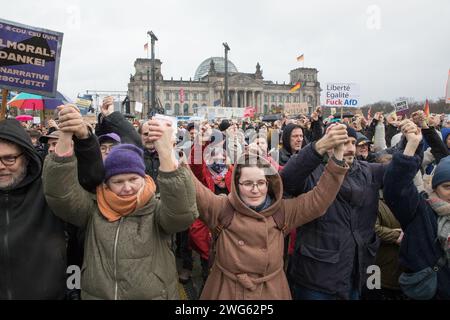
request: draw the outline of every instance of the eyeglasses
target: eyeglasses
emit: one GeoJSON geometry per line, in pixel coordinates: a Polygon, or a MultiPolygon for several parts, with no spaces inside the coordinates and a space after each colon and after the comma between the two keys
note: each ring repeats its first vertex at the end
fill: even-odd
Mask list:
{"type": "Polygon", "coordinates": [[[112,148],[118,144],[113,144],[111,145],[102,145],[100,146],[100,150],[103,154],[104,153],[108,151],[111,151],[112,148]]]}
{"type": "Polygon", "coordinates": [[[11,166],[15,164],[17,159],[23,155],[25,153],[23,152],[18,155],[15,156],[9,155],[1,157],[0,158],[1,164],[2,162],[4,166],[11,166]]]}
{"type": "Polygon", "coordinates": [[[256,186],[258,190],[262,190],[266,188],[268,183],[267,180],[260,180],[256,182],[250,181],[245,181],[241,183],[239,182],[238,184],[242,186],[245,189],[249,191],[253,190],[254,186],[256,186]]]}

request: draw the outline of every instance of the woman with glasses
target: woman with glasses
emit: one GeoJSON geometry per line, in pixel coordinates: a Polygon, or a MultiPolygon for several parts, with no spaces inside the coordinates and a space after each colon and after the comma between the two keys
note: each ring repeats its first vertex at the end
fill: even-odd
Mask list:
{"type": "Polygon", "coordinates": [[[283,188],[280,176],[274,167],[266,160],[255,155],[246,155],[234,166],[230,195],[216,195],[195,178],[197,204],[201,218],[211,230],[222,229],[215,243],[216,251],[214,263],[201,295],[201,299],[228,299],[232,300],[269,299],[292,299],[283,268],[283,256],[284,236],[288,231],[323,215],[334,200],[337,194],[348,168],[343,159],[343,144],[347,139],[346,126],[337,125],[329,130],[329,144],[334,152],[318,185],[311,191],[292,199],[282,199],[283,188]],[[227,225],[223,223],[223,214],[230,210],[233,216],[231,222],[227,225]],[[280,216],[284,224],[284,228],[279,228],[280,216]]]}

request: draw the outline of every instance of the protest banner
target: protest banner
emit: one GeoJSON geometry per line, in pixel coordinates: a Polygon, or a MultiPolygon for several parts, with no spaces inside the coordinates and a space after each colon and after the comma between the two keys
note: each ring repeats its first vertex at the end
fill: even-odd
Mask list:
{"type": "Polygon", "coordinates": [[[18,23],[0,19],[0,87],[5,89],[37,94],[46,96],[55,97],[57,88],[59,64],[63,37],[63,33],[29,26],[18,23]]]}
{"type": "Polygon", "coordinates": [[[360,91],[359,84],[351,83],[327,83],[325,93],[325,106],[334,107],[350,107],[355,108],[359,107],[359,101],[360,91]]]}
{"type": "Polygon", "coordinates": [[[408,103],[406,100],[400,100],[393,103],[394,109],[397,115],[405,115],[408,111],[409,108],[408,103]]]}
{"type": "Polygon", "coordinates": [[[300,103],[285,103],[284,106],[284,112],[287,114],[291,115],[308,114],[308,105],[306,102],[302,102],[300,103]]]}
{"type": "Polygon", "coordinates": [[[399,112],[404,111],[409,109],[408,105],[406,100],[401,100],[403,101],[397,101],[393,103],[393,105],[395,109],[396,112],[399,112]]]}

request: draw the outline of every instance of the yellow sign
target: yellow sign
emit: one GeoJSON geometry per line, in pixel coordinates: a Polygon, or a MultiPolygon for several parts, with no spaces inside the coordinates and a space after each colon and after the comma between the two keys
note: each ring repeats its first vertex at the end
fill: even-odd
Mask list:
{"type": "Polygon", "coordinates": [[[92,102],[92,101],[87,99],[77,98],[76,103],[77,106],[88,108],[91,106],[92,102]]]}

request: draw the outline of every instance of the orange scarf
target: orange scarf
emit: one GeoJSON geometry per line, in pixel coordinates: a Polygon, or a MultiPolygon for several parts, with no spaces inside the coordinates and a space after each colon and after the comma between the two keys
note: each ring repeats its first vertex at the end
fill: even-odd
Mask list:
{"type": "Polygon", "coordinates": [[[104,184],[98,186],[96,191],[97,197],[98,207],[103,216],[109,221],[112,222],[119,220],[122,216],[126,216],[131,213],[147,204],[156,191],[156,186],[152,178],[146,175],[145,177],[144,186],[135,195],[127,197],[122,197],[117,195],[113,192],[104,184]]]}

